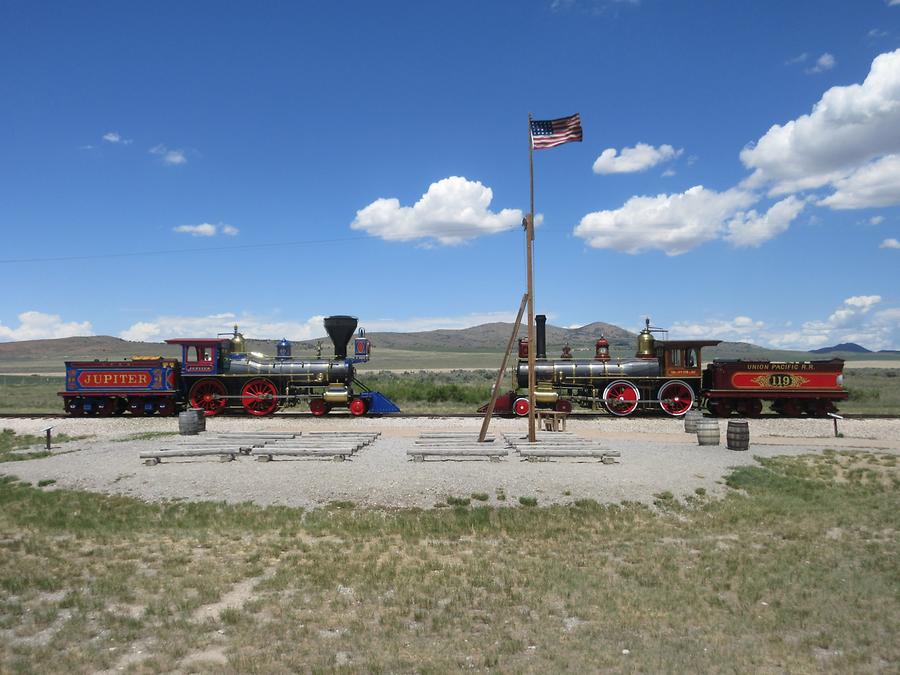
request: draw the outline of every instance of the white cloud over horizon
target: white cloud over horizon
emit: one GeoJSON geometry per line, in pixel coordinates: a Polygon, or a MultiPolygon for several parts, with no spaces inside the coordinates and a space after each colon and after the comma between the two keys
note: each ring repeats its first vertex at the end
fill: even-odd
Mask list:
{"type": "Polygon", "coordinates": [[[896,249],[900,249],[900,240],[893,238],[885,238],[882,242],[878,248],[896,249]]]}
{"type": "Polygon", "coordinates": [[[593,163],[593,172],[599,174],[631,173],[644,171],[663,162],[669,161],[683,154],[683,149],[675,149],[672,145],[664,144],[657,147],[644,143],[638,143],[633,147],[624,147],[620,152],[613,148],[605,148],[593,163]]]}
{"type": "Polygon", "coordinates": [[[196,237],[213,237],[220,233],[229,236],[236,236],[239,232],[239,228],[226,224],[218,224],[203,223],[194,225],[187,224],[177,226],[172,228],[174,232],[178,233],[189,234],[196,237]]]}
{"type": "Polygon", "coordinates": [[[94,334],[91,322],[63,321],[60,315],[45,313],[33,310],[28,310],[17,315],[19,322],[19,327],[6,326],[0,322],[0,342],[61,338],[79,336],[89,336],[94,334]]]}
{"type": "MultiPolygon", "coordinates": [[[[430,239],[444,245],[458,245],[476,237],[503,232],[520,227],[524,214],[520,209],[503,209],[498,212],[491,212],[490,207],[494,192],[479,181],[471,181],[461,176],[451,176],[431,184],[425,194],[412,206],[402,206],[397,198],[380,198],[358,211],[350,227],[389,241],[410,241],[418,239],[430,239]]],[[[536,225],[540,223],[540,216],[535,216],[536,225]]]]}
{"type": "Polygon", "coordinates": [[[670,329],[670,338],[693,339],[718,339],[751,343],[772,348],[795,350],[809,350],[847,342],[853,342],[874,351],[900,348],[900,308],[877,309],[883,298],[878,295],[848,297],[826,319],[805,321],[798,327],[789,324],[775,325],[743,316],[728,319],[676,322],[670,329]]]}
{"type": "MultiPolygon", "coordinates": [[[[271,317],[225,312],[203,316],[185,316],[169,315],[156,317],[151,320],[137,322],[118,334],[123,339],[134,341],[158,341],[175,337],[206,337],[230,331],[235,323],[246,338],[269,339],[279,339],[283,337],[296,341],[320,338],[326,336],[323,324],[324,315],[316,315],[302,321],[287,321],[271,317]]],[[[498,311],[466,314],[456,316],[389,318],[360,318],[359,326],[371,332],[417,332],[444,329],[461,329],[493,322],[513,322],[516,312],[498,311]]]]}

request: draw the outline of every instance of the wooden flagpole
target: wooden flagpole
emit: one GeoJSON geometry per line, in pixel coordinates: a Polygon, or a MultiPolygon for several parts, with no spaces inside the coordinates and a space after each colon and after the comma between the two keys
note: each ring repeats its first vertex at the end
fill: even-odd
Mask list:
{"type": "Polygon", "coordinates": [[[527,218],[526,227],[527,290],[528,302],[528,381],[529,395],[528,432],[529,442],[536,442],[535,405],[535,352],[536,348],[534,322],[533,254],[534,226],[534,180],[533,157],[532,116],[529,112],[528,121],[530,180],[530,211],[527,218]]]}
{"type": "Polygon", "coordinates": [[[478,441],[485,442],[486,435],[499,393],[502,379],[507,367],[509,356],[517,335],[518,331],[527,302],[527,294],[523,294],[519,309],[505,353],[492,391],[492,395],[482,425],[478,441]]]}

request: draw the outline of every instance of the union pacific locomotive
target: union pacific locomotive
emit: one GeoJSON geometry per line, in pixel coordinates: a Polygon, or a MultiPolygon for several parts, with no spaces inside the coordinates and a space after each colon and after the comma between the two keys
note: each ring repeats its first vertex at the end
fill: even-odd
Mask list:
{"type": "Polygon", "coordinates": [[[156,357],[140,357],[119,361],[66,362],[66,390],[59,393],[69,414],[109,416],[129,412],[133,415],[171,415],[188,406],[204,410],[207,417],[227,411],[242,412],[255,416],[269,415],[281,408],[306,402],[314,416],[323,416],[336,407],[346,408],[353,416],[399,412],[399,408],[379,392],[369,390],[355,379],[355,364],[370,360],[370,342],[361,328],[356,338],[357,319],[350,316],[331,316],[324,320],[325,328],[334,345],[334,358],[303,359],[291,357],[291,344],[286,340],[280,341],[275,358],[246,352],[245,341],[235,325],[233,336],[225,338],[181,338],[165,340],[168,344],[179,345],[183,354],[179,360],[156,357]],[[353,356],[348,358],[347,346],[353,336],[353,356]]]}
{"type": "MultiPolygon", "coordinates": [[[[574,405],[625,417],[639,411],[660,411],[671,416],[682,416],[698,402],[713,415],[726,417],[734,413],[754,417],[761,414],[764,402],[771,402],[774,411],[785,416],[822,416],[836,410],[834,402],[848,398],[843,386],[842,363],[841,359],[792,363],[734,360],[712,362],[702,371],[701,348],[719,345],[719,340],[657,340],[653,333],[664,331],[650,326],[649,318],[638,336],[634,359],[611,359],[608,340],[602,337],[596,341],[594,359],[574,359],[567,347],[559,359],[548,359],[546,355],[546,317],[538,314],[536,321],[535,403],[538,407],[570,413],[574,405]]],[[[514,390],[498,397],[494,410],[519,415],[528,415],[528,340],[523,338],[519,343],[519,357],[514,376],[514,390]]]]}

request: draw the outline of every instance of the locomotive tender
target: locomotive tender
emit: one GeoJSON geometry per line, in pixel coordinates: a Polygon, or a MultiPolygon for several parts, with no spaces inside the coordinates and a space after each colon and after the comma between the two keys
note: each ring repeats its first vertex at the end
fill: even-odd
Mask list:
{"type": "MultiPolygon", "coordinates": [[[[701,348],[720,344],[720,340],[657,340],[652,333],[663,330],[651,327],[648,319],[637,340],[637,351],[634,359],[611,359],[608,342],[603,336],[597,340],[594,359],[573,359],[567,347],[559,359],[548,359],[546,355],[546,316],[537,315],[536,321],[535,404],[539,407],[570,413],[574,403],[589,409],[608,412],[616,416],[627,416],[639,411],[659,410],[670,416],[682,416],[698,402],[713,415],[726,417],[734,413],[754,417],[761,414],[764,402],[771,402],[773,410],[784,416],[822,416],[836,410],[834,402],[848,398],[843,388],[842,360],[783,363],[765,361],[715,360],[702,371],[701,348]]],[[[528,339],[521,339],[514,381],[515,389],[497,398],[495,411],[528,415],[528,339]]]]}
{"type": "Polygon", "coordinates": [[[357,327],[357,319],[349,316],[332,316],[325,319],[325,328],[334,345],[334,359],[300,359],[291,357],[290,343],[282,339],[275,358],[245,351],[245,340],[237,330],[228,338],[180,338],[165,340],[169,344],[180,345],[182,352],[181,361],[158,357],[134,357],[130,360],[66,362],[66,391],[59,393],[69,414],[106,416],[128,412],[134,415],[172,415],[187,406],[204,410],[206,417],[228,410],[242,412],[255,416],[270,415],[280,408],[307,402],[313,415],[322,417],[335,407],[346,407],[353,416],[399,412],[399,408],[378,392],[368,390],[355,379],[354,364],[369,361],[370,343],[363,329],[353,340],[353,357],[347,357],[347,346],[357,327]]]}

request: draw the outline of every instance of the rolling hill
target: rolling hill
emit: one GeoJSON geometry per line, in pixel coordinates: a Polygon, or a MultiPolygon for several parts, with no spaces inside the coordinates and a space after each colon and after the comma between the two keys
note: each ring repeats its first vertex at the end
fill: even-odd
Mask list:
{"type": "MultiPolygon", "coordinates": [[[[368,333],[373,345],[373,360],[365,369],[394,368],[442,368],[495,367],[510,335],[512,324],[499,322],[455,330],[440,330],[406,333],[392,332],[368,333]]],[[[65,360],[115,360],[138,355],[157,355],[176,358],[180,356],[180,347],[154,342],[133,342],[110,336],[90,336],[0,343],[0,373],[39,373],[62,372],[65,360]]],[[[593,356],[595,342],[603,333],[610,342],[613,357],[628,357],[634,354],[636,334],[611,324],[595,322],[584,326],[569,328],[547,325],[547,353],[551,358],[559,355],[566,342],[570,345],[576,358],[589,358],[593,356]]],[[[704,361],[716,358],[748,358],[786,360],[808,360],[822,357],[823,353],[771,350],[747,343],[725,342],[717,347],[704,349],[704,361]]],[[[330,341],[326,338],[294,342],[293,349],[294,356],[314,356],[317,343],[321,342],[325,356],[331,354],[330,341]]],[[[274,355],[276,340],[248,340],[248,350],[274,355]]],[[[841,355],[877,358],[877,354],[841,351],[841,355]]],[[[526,329],[520,326],[519,335],[525,337],[526,329]]]]}

